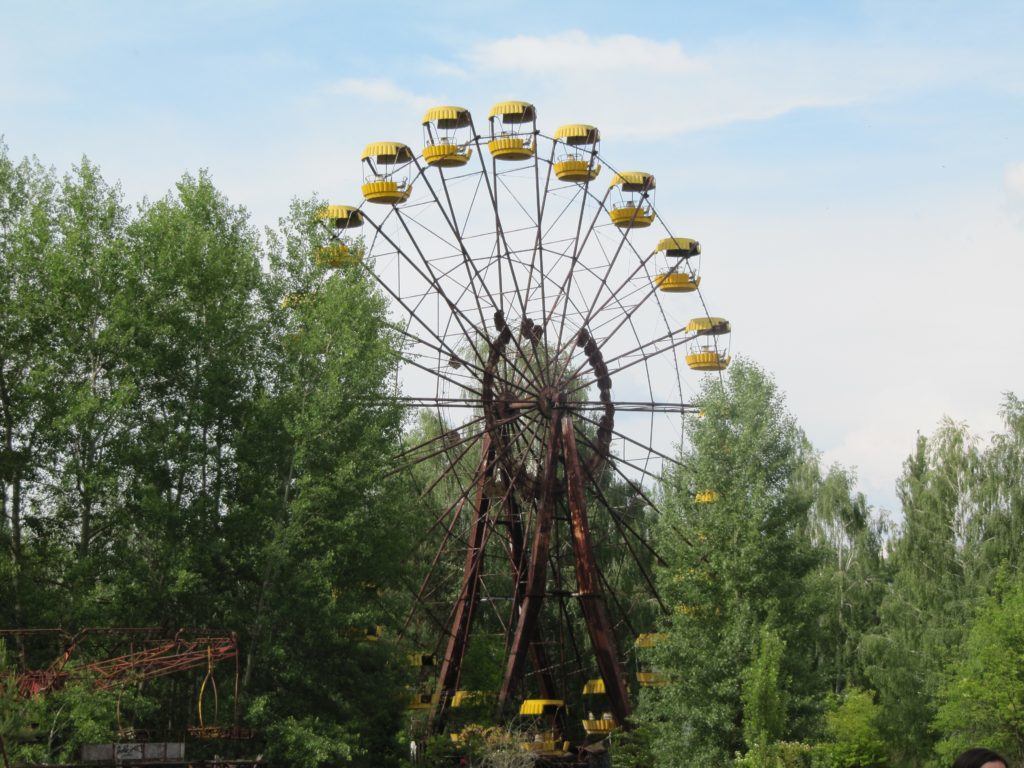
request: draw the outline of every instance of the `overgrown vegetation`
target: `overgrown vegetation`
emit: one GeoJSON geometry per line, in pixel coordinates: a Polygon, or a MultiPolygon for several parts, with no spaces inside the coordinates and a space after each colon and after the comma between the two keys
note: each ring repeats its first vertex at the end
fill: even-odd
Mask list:
{"type": "MultiPolygon", "coordinates": [[[[402,343],[386,322],[386,302],[361,270],[328,271],[316,265],[315,200],[298,201],[275,230],[260,234],[205,174],[183,177],[166,197],[131,208],[88,160],[63,177],[33,161],[13,162],[0,147],[0,627],[140,626],[225,628],[238,631],[242,650],[239,707],[279,765],[395,766],[405,759],[403,649],[365,640],[366,626],[400,625],[426,565],[434,543],[422,537],[428,511],[444,507],[443,488],[417,499],[388,463],[402,445],[406,414],[388,400],[402,343]]],[[[659,613],[642,577],[653,570],[668,613],[650,662],[667,684],[643,689],[634,731],[611,740],[616,764],[640,766],[730,765],[859,768],[947,765],[959,750],[979,742],[1024,760],[1021,647],[1024,642],[1024,403],[1007,394],[1002,432],[985,442],[951,421],[912,447],[899,483],[901,508],[889,523],[858,493],[852,471],[822,464],[768,374],[742,361],[701,394],[702,418],[690,420],[680,468],[663,483],[660,519],[626,484],[609,477],[605,491],[645,541],[653,541],[666,563],[644,554],[639,572],[596,505],[592,521],[605,570],[620,588],[637,626],[652,627],[659,613]],[[697,503],[695,494],[715,490],[713,503],[697,503]]],[[[110,696],[81,680],[40,701],[13,695],[18,663],[46,664],[38,649],[14,638],[0,653],[0,732],[15,760],[57,760],[141,723],[179,732],[194,722],[195,686],[169,679],[110,696]]],[[[472,764],[520,766],[525,757],[508,734],[492,727],[466,737],[472,764]]],[[[501,639],[476,645],[465,685],[482,691],[500,675],[501,639]]],[[[448,764],[455,747],[442,738],[426,745],[427,763],[448,764]]],[[[424,420],[413,431],[439,434],[445,427],[424,420]]],[[[426,463],[416,469],[428,479],[437,471],[426,463]]],[[[223,691],[222,713],[237,704],[223,691]]]]}
{"type": "Polygon", "coordinates": [[[748,362],[733,366],[723,383],[709,383],[702,397],[703,418],[692,422],[683,466],[666,486],[666,519],[659,521],[658,544],[671,558],[658,577],[675,608],[655,660],[669,684],[646,691],[639,714],[650,752],[646,759],[665,766],[697,763],[754,766],[948,766],[962,749],[982,743],[1019,760],[1024,717],[1019,706],[1021,593],[1020,526],[1024,518],[1024,403],[1008,394],[1003,405],[1004,430],[986,444],[971,435],[966,425],[946,421],[932,437],[920,436],[898,482],[902,517],[896,526],[872,513],[849,471],[836,466],[824,470],[769,377],[748,362]],[[721,496],[713,505],[695,502],[696,491],[716,488],[721,496]]]}
{"type": "MultiPolygon", "coordinates": [[[[15,162],[0,153],[0,627],[154,626],[171,635],[180,627],[226,628],[239,632],[242,655],[241,705],[249,723],[264,733],[270,756],[285,764],[387,765],[398,760],[402,699],[386,643],[366,643],[360,628],[390,621],[403,586],[401,567],[412,531],[396,481],[385,479],[387,459],[399,446],[403,413],[384,398],[401,347],[385,322],[385,301],[359,271],[329,273],[313,264],[315,201],[296,203],[277,231],[261,238],[242,209],[227,202],[205,174],[184,177],[166,197],[131,210],[88,160],[62,178],[33,161],[15,162]],[[315,298],[285,310],[283,298],[300,293],[315,298]]],[[[16,757],[57,758],[83,739],[110,740],[119,727],[145,722],[181,732],[196,719],[192,686],[168,679],[142,690],[140,707],[120,699],[119,724],[113,724],[114,704],[100,695],[64,702],[77,688],[68,687],[36,716],[37,730],[65,734],[63,739],[8,737],[16,757]]],[[[37,656],[28,661],[42,667],[51,659],[37,656]]],[[[11,646],[12,658],[32,650],[11,646]]]]}

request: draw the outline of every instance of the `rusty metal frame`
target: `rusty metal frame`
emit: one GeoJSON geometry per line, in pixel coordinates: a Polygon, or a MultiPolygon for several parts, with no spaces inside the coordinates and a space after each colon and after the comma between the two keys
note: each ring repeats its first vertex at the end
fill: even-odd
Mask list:
{"type": "Polygon", "coordinates": [[[568,500],[577,583],[577,594],[609,702],[618,722],[625,725],[632,711],[624,672],[619,661],[614,630],[608,615],[600,585],[600,579],[591,541],[587,513],[583,474],[575,439],[575,428],[571,417],[567,413],[561,420],[562,440],[568,500]]]}
{"type": "Polygon", "coordinates": [[[486,491],[494,470],[495,449],[489,433],[482,438],[480,467],[476,475],[476,493],[474,505],[474,515],[467,548],[461,588],[448,635],[448,641],[438,676],[437,693],[432,704],[431,719],[435,729],[442,725],[459,683],[463,661],[467,650],[473,621],[479,601],[480,581],[484,558],[490,499],[486,491]]]}
{"type": "Polygon", "coordinates": [[[558,428],[561,418],[560,412],[556,410],[552,415],[546,454],[544,475],[541,481],[541,496],[538,503],[534,529],[534,536],[525,588],[512,635],[512,640],[498,698],[498,707],[504,710],[512,692],[520,681],[528,651],[537,636],[537,626],[546,586],[548,554],[554,517],[557,460],[560,443],[558,428]]]}

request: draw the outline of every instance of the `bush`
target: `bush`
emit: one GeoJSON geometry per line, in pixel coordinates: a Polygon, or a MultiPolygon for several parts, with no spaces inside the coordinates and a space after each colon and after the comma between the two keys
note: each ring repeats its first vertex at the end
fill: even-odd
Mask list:
{"type": "Polygon", "coordinates": [[[873,693],[852,687],[840,698],[833,700],[831,709],[826,715],[826,728],[827,740],[817,746],[816,763],[823,768],[880,768],[886,764],[886,753],[885,744],[879,727],[881,708],[874,702],[873,693]]]}
{"type": "Polygon", "coordinates": [[[814,750],[810,745],[800,742],[776,742],[765,747],[755,746],[744,755],[738,755],[734,764],[738,768],[811,768],[815,765],[813,761],[814,750]]]}

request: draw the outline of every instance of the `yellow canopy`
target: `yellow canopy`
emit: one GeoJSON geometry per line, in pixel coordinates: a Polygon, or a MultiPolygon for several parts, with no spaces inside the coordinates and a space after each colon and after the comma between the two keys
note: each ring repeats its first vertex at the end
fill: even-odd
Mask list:
{"type": "Polygon", "coordinates": [[[600,131],[594,126],[586,124],[569,124],[561,126],[555,131],[554,138],[563,140],[567,143],[572,145],[585,144],[595,144],[600,138],[600,131]]]}
{"type": "Polygon", "coordinates": [[[540,715],[545,714],[545,710],[552,707],[557,708],[562,708],[566,706],[564,700],[552,699],[527,699],[522,702],[519,712],[520,715],[540,715]]]}
{"type": "Polygon", "coordinates": [[[624,171],[615,174],[612,179],[609,187],[621,186],[625,189],[635,191],[641,189],[655,189],[655,179],[653,175],[649,173],[640,171],[624,171]]]}
{"type": "Polygon", "coordinates": [[[386,164],[397,164],[411,162],[415,156],[412,151],[407,145],[397,142],[384,141],[369,143],[362,152],[361,160],[373,158],[379,163],[386,164]]]}
{"type": "Polygon", "coordinates": [[[584,695],[590,695],[605,694],[606,692],[605,681],[601,678],[589,679],[585,684],[582,691],[584,695]]]}
{"type": "Polygon", "coordinates": [[[457,690],[452,699],[452,708],[459,708],[464,705],[481,701],[487,694],[483,691],[461,690],[457,690]]]}
{"type": "Polygon", "coordinates": [[[637,648],[651,648],[657,645],[665,637],[665,633],[642,633],[637,636],[635,644],[637,648]]]}
{"type": "Polygon", "coordinates": [[[685,252],[688,255],[695,255],[700,254],[701,250],[699,242],[693,239],[678,237],[671,237],[660,240],[655,249],[658,252],[666,252],[671,253],[679,251],[685,252]]]}
{"type": "Polygon", "coordinates": [[[321,219],[329,220],[336,219],[341,219],[345,220],[349,219],[355,214],[360,214],[359,208],[345,205],[327,205],[318,210],[316,216],[321,219]]]}
{"type": "Polygon", "coordinates": [[[414,710],[429,709],[433,701],[433,697],[428,693],[416,693],[411,696],[407,702],[407,709],[414,710]]]}
{"type": "Polygon", "coordinates": [[[436,106],[429,109],[423,117],[422,124],[425,125],[432,122],[436,122],[440,128],[451,129],[465,127],[471,123],[471,116],[469,111],[465,108],[457,106],[446,106],[436,106]]]}
{"type": "Polygon", "coordinates": [[[690,333],[700,333],[712,335],[719,335],[731,332],[730,322],[725,319],[718,317],[698,317],[690,320],[685,328],[685,332],[690,333]]]}
{"type": "Polygon", "coordinates": [[[524,101],[505,101],[494,104],[489,113],[489,118],[497,117],[501,117],[503,122],[508,123],[520,123],[533,121],[536,117],[536,111],[534,105],[524,101]]]}

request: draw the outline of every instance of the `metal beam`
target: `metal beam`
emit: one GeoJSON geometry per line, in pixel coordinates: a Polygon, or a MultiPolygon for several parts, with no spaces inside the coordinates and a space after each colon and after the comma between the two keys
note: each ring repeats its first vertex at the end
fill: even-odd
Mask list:
{"type": "Polygon", "coordinates": [[[481,468],[478,474],[473,523],[470,532],[461,588],[455,609],[445,654],[439,671],[437,695],[432,707],[431,718],[432,727],[436,731],[442,727],[451,701],[458,687],[462,663],[467,649],[472,623],[479,600],[480,581],[483,564],[489,502],[489,497],[486,492],[488,483],[493,474],[494,448],[489,433],[482,440],[481,468]]]}
{"type": "Polygon", "coordinates": [[[564,415],[561,421],[561,432],[572,533],[572,540],[576,570],[577,594],[609,702],[616,720],[625,727],[632,711],[624,673],[619,661],[614,631],[604,603],[590,536],[587,514],[583,472],[579,459],[571,415],[564,415]]]}
{"type": "Polygon", "coordinates": [[[556,411],[552,415],[544,467],[540,499],[538,504],[526,584],[521,607],[515,622],[515,627],[498,700],[499,709],[504,709],[512,692],[520,681],[528,651],[537,635],[536,629],[545,591],[547,575],[547,564],[553,518],[557,460],[558,455],[560,414],[556,411]]]}
{"type": "MultiPolygon", "coordinates": [[[[509,528],[510,547],[509,552],[515,580],[514,594],[512,598],[513,605],[509,623],[509,633],[506,645],[506,654],[512,641],[512,631],[515,626],[514,621],[521,611],[523,599],[526,593],[527,573],[527,565],[524,530],[522,512],[512,493],[506,493],[506,521],[509,528]]],[[[548,663],[546,651],[543,644],[543,639],[538,626],[530,647],[530,655],[533,666],[539,678],[539,687],[542,698],[559,698],[556,694],[556,685],[548,663]]]]}

